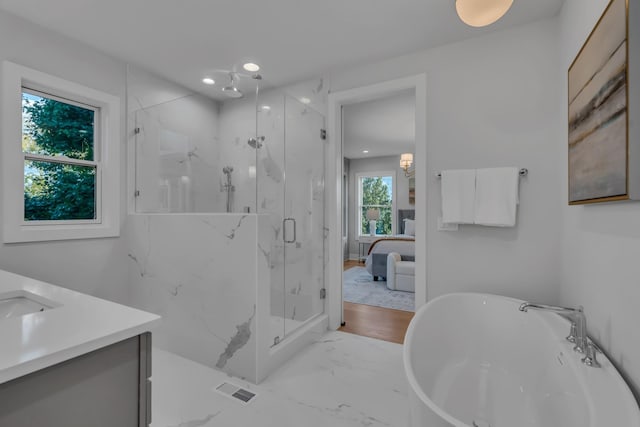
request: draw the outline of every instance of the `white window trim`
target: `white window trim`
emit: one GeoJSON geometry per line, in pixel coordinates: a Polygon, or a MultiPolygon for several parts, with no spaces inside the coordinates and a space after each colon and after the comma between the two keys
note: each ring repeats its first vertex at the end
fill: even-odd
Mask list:
{"type": "Polygon", "coordinates": [[[370,234],[362,234],[361,214],[360,214],[362,195],[362,187],[361,178],[365,177],[392,176],[392,208],[391,223],[392,231],[391,235],[395,234],[396,197],[397,193],[396,188],[397,184],[396,171],[373,171],[371,172],[362,172],[356,173],[357,199],[356,198],[355,221],[354,225],[357,232],[357,238],[370,236],[370,234]]]}
{"type": "Polygon", "coordinates": [[[2,168],[2,207],[3,239],[5,243],[29,242],[110,237],[120,236],[120,101],[118,97],[16,64],[4,60],[2,70],[1,132],[2,168]],[[46,221],[24,222],[24,156],[21,145],[22,129],[22,91],[24,87],[97,107],[100,111],[97,115],[100,145],[95,148],[100,151],[97,156],[100,166],[97,177],[101,191],[97,193],[96,207],[98,221],[46,221]]]}

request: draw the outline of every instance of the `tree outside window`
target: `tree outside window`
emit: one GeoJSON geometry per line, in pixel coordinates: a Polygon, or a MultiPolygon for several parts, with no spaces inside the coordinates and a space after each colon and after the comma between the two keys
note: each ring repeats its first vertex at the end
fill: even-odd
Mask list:
{"type": "Polygon", "coordinates": [[[360,235],[369,235],[369,222],[366,216],[367,210],[372,208],[379,210],[380,216],[376,223],[376,234],[381,235],[391,235],[393,228],[393,176],[362,176],[359,178],[360,192],[360,235]]]}
{"type": "Polygon", "coordinates": [[[24,156],[24,221],[91,220],[96,219],[97,164],[94,157],[95,122],[96,108],[63,101],[35,91],[23,89],[22,100],[22,149],[24,156]]]}

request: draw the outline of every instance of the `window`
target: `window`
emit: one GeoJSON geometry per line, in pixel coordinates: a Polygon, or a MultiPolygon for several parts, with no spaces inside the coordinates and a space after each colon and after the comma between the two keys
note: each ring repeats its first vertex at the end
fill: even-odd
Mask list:
{"type": "Polygon", "coordinates": [[[394,192],[395,172],[374,172],[376,173],[357,174],[358,192],[358,211],[356,223],[356,228],[359,232],[359,235],[370,235],[370,221],[366,214],[369,212],[377,212],[376,229],[375,235],[392,235],[394,229],[393,212],[395,211],[394,192]]]}
{"type": "Polygon", "coordinates": [[[119,98],[11,63],[5,62],[3,66],[2,162],[4,242],[21,242],[118,236],[119,232],[119,145],[120,141],[119,98]]]}
{"type": "Polygon", "coordinates": [[[97,142],[95,120],[98,110],[94,107],[78,104],[23,87],[22,98],[22,148],[24,159],[24,221],[62,221],[83,220],[98,221],[96,205],[96,194],[101,193],[96,179],[100,174],[100,163],[96,161],[94,147],[97,142]]]}

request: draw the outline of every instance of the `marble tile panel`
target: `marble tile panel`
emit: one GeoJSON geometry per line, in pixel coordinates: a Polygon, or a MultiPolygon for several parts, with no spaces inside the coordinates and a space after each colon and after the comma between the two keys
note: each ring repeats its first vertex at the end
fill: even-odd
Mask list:
{"type": "Polygon", "coordinates": [[[129,237],[130,281],[132,288],[132,305],[163,316],[163,322],[154,335],[154,343],[158,346],[204,364],[256,381],[256,305],[257,265],[266,263],[265,254],[257,252],[257,217],[253,215],[227,215],[203,214],[181,215],[159,214],[155,215],[132,215],[128,217],[129,237]]]}

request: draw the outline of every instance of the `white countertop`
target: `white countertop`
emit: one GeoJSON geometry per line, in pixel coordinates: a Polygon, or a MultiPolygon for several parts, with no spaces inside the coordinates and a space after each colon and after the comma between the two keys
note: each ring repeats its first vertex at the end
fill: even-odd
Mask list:
{"type": "Polygon", "coordinates": [[[13,291],[26,291],[48,299],[61,305],[52,309],[20,316],[0,319],[0,384],[50,366],[151,330],[160,320],[159,316],[33,279],[0,270],[0,294],[13,291]]]}

